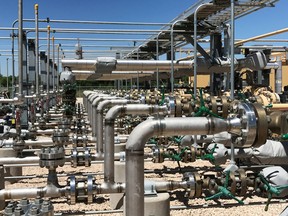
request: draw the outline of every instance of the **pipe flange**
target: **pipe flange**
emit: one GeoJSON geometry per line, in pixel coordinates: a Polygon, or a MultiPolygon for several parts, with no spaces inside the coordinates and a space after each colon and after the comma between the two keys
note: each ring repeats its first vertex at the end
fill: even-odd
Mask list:
{"type": "Polygon", "coordinates": [[[21,139],[17,139],[14,143],[13,146],[13,150],[17,151],[18,152],[22,152],[25,147],[25,141],[20,138],[21,139]]]}
{"type": "Polygon", "coordinates": [[[163,148],[155,147],[157,148],[153,148],[153,160],[151,160],[155,163],[163,163],[164,161],[164,156],[163,158],[164,150],[163,148]]]}
{"type": "Polygon", "coordinates": [[[255,147],[257,148],[266,143],[266,142],[268,135],[268,126],[267,115],[265,110],[262,106],[261,104],[255,104],[257,103],[253,104],[253,105],[257,118],[257,127],[256,138],[254,142],[253,147],[255,147]]]}
{"type": "Polygon", "coordinates": [[[230,104],[229,98],[225,97],[227,96],[223,96],[221,97],[222,105],[222,116],[223,118],[227,118],[228,114],[229,114],[230,104]]]}
{"type": "Polygon", "coordinates": [[[93,203],[93,188],[94,180],[95,180],[92,175],[88,175],[87,178],[87,204],[89,204],[93,203]]]}
{"type": "Polygon", "coordinates": [[[59,166],[64,166],[65,162],[65,152],[63,147],[61,146],[57,146],[53,147],[48,147],[42,148],[40,153],[39,156],[40,158],[39,163],[40,167],[53,168],[55,168],[59,166]]]}
{"type": "Polygon", "coordinates": [[[196,184],[194,176],[192,172],[185,172],[183,176],[182,181],[186,181],[187,186],[186,193],[187,191],[187,196],[190,198],[194,198],[196,193],[196,184]]]}
{"type": "Polygon", "coordinates": [[[91,166],[91,156],[90,151],[87,147],[84,151],[82,150],[78,150],[75,148],[74,148],[71,153],[71,166],[75,168],[78,166],[83,166],[87,167],[91,166]]]}
{"type": "Polygon", "coordinates": [[[69,203],[73,205],[77,204],[76,203],[76,180],[75,176],[69,176],[71,177],[67,179],[67,185],[71,186],[70,187],[70,195],[68,196],[69,200],[69,203]]]}
{"type": "Polygon", "coordinates": [[[244,196],[247,192],[247,177],[246,173],[244,169],[238,169],[239,177],[239,178],[241,182],[240,190],[239,194],[240,196],[244,196]]]}
{"type": "Polygon", "coordinates": [[[69,129],[71,125],[71,121],[69,119],[65,118],[64,119],[60,119],[58,122],[58,128],[61,129],[69,129]]]}
{"type": "Polygon", "coordinates": [[[240,120],[240,133],[235,137],[234,135],[235,140],[234,142],[236,147],[242,147],[244,148],[253,146],[254,143],[256,138],[257,132],[257,118],[252,104],[248,103],[236,103],[234,107],[234,112],[236,111],[238,119],[240,120]]]}
{"type": "Polygon", "coordinates": [[[175,117],[181,117],[182,115],[182,106],[181,97],[179,96],[175,96],[175,105],[176,103],[175,112],[175,117]]]}
{"type": "Polygon", "coordinates": [[[201,177],[199,173],[195,172],[192,174],[194,175],[195,183],[195,198],[197,198],[201,197],[202,193],[202,186],[203,180],[202,182],[201,177]]]}
{"type": "Polygon", "coordinates": [[[66,180],[68,181],[67,184],[70,185],[70,195],[68,196],[70,203],[70,204],[74,204],[82,202],[89,204],[93,203],[93,198],[94,198],[93,194],[93,190],[95,181],[94,177],[90,175],[88,175],[86,179],[86,177],[77,178],[74,176],[69,176],[71,177],[66,180]]]}
{"type": "Polygon", "coordinates": [[[235,176],[235,172],[230,172],[230,175],[229,175],[231,182],[230,187],[230,191],[234,196],[236,194],[237,184],[236,177],[235,176]]]}
{"type": "Polygon", "coordinates": [[[189,148],[191,149],[187,149],[184,153],[181,161],[185,163],[191,162],[195,162],[196,158],[196,149],[193,147],[189,148]]]}
{"type": "Polygon", "coordinates": [[[166,97],[165,100],[167,102],[168,108],[168,113],[170,117],[175,117],[176,111],[176,106],[174,97],[170,96],[168,97],[166,97]]]}
{"type": "Polygon", "coordinates": [[[69,130],[65,129],[59,130],[61,129],[58,129],[54,131],[52,136],[52,140],[54,143],[61,144],[65,144],[69,142],[69,130]]]}

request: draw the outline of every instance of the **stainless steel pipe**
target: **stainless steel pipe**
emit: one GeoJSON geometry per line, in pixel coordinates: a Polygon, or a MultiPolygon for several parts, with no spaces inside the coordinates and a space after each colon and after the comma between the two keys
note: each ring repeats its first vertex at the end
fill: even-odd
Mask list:
{"type": "Polygon", "coordinates": [[[225,131],[230,131],[231,126],[229,121],[216,118],[206,117],[188,117],[186,118],[163,118],[165,119],[158,118],[146,120],[137,126],[131,133],[126,145],[126,183],[127,187],[126,194],[126,208],[125,206],[126,216],[144,216],[144,146],[148,139],[153,136],[165,136],[186,135],[188,134],[193,135],[202,134],[204,135],[217,133],[225,131]]]}
{"type": "Polygon", "coordinates": [[[162,115],[166,114],[168,110],[167,106],[163,106],[140,104],[129,104],[125,105],[121,105],[113,106],[107,113],[105,117],[105,150],[104,155],[105,153],[104,162],[104,181],[107,182],[114,182],[114,147],[115,139],[114,135],[115,131],[114,130],[114,126],[116,118],[120,115],[125,115],[129,114],[134,115],[140,115],[157,114],[157,113],[162,115]]]}

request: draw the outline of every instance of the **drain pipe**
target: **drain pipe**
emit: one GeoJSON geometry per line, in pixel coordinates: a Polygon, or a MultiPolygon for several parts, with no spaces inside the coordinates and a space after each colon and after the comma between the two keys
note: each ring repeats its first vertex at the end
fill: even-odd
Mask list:
{"type": "Polygon", "coordinates": [[[176,117],[178,118],[156,118],[147,120],[138,125],[132,132],[130,135],[126,145],[126,183],[127,187],[126,194],[126,206],[125,208],[126,216],[144,216],[144,147],[149,138],[153,136],[164,136],[187,135],[187,134],[194,135],[200,134],[205,135],[223,132],[224,131],[229,131],[232,129],[231,124],[228,120],[210,117],[192,117],[182,118],[176,117]]]}
{"type": "MultiPolygon", "coordinates": [[[[107,99],[105,100],[100,102],[97,107],[96,110],[96,131],[97,143],[96,152],[100,154],[104,153],[103,152],[103,132],[104,132],[103,128],[104,110],[109,107],[116,105],[119,105],[131,103],[136,103],[138,102],[134,100],[120,99],[110,99],[112,100],[107,99]]],[[[114,136],[114,134],[110,134],[110,136],[114,136]]]]}
{"type": "Polygon", "coordinates": [[[124,116],[128,114],[135,115],[145,115],[158,114],[165,115],[167,112],[167,106],[148,105],[144,104],[129,104],[125,105],[117,105],[112,107],[107,113],[105,117],[105,145],[104,168],[104,181],[108,183],[114,183],[114,143],[115,139],[114,135],[115,131],[114,127],[115,121],[116,119],[119,115],[124,116]]]}

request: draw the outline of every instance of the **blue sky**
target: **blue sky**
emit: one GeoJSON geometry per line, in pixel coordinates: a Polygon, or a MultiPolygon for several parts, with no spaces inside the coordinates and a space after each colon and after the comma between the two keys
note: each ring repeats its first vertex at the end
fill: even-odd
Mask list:
{"type": "MultiPolygon", "coordinates": [[[[129,0],[108,0],[104,1],[96,0],[33,0],[23,0],[24,4],[24,18],[34,18],[34,4],[39,3],[39,18],[44,20],[47,16],[51,19],[91,20],[98,21],[124,21],[147,22],[169,22],[190,6],[196,2],[196,0],[147,0],[143,1],[129,0]]],[[[241,18],[236,21],[236,38],[246,38],[254,36],[287,27],[288,19],[288,0],[280,0],[275,7],[262,9],[254,13],[241,18]]],[[[0,6],[1,10],[0,17],[0,27],[10,27],[13,21],[18,18],[18,0],[0,0],[0,6]]],[[[55,24],[51,24],[51,27],[80,28],[105,28],[105,26],[85,25],[75,25],[69,24],[63,25],[55,24]]],[[[0,50],[4,50],[11,49],[10,40],[0,40],[0,50]]],[[[77,37],[96,37],[100,38],[115,37],[110,35],[81,35],[77,37]]],[[[6,72],[6,57],[0,56],[1,69],[6,72]]],[[[0,31],[0,37],[9,36],[10,32],[6,31],[0,31]]],[[[74,35],[59,34],[54,37],[74,37],[74,35]]],[[[273,36],[273,38],[287,38],[288,34],[283,34],[278,36],[273,36]]],[[[35,23],[24,23],[24,27],[33,27],[35,23]]],[[[46,28],[47,24],[45,23],[40,23],[40,27],[46,28]]],[[[149,36],[142,35],[137,38],[144,38],[149,36]]],[[[39,37],[47,37],[44,33],[39,37]]],[[[76,42],[62,42],[67,43],[73,44],[76,42]]],[[[285,46],[287,44],[276,44],[285,46]]],[[[136,39],[136,36],[129,36],[136,39]]],[[[129,37],[125,35],[124,39],[129,37]]],[[[151,26],[146,28],[152,29],[151,26]]],[[[33,32],[29,35],[33,36],[33,32]]],[[[47,43],[43,41],[40,43],[47,43]]]]}

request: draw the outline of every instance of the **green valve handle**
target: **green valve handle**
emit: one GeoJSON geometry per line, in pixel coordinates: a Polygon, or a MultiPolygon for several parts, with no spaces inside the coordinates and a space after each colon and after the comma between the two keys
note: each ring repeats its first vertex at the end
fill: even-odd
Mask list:
{"type": "Polygon", "coordinates": [[[202,89],[200,89],[200,106],[198,112],[193,115],[196,117],[198,117],[204,115],[202,114],[207,114],[217,118],[219,118],[223,119],[223,118],[216,114],[210,111],[209,108],[208,108],[205,106],[203,96],[202,89]]]}
{"type": "Polygon", "coordinates": [[[205,198],[206,202],[208,200],[217,199],[221,197],[222,196],[229,198],[231,198],[235,200],[240,204],[242,205],[245,203],[241,200],[240,200],[236,197],[227,189],[229,181],[229,177],[230,171],[227,171],[226,174],[224,186],[218,186],[218,188],[219,192],[209,197],[205,198]]]}
{"type": "Polygon", "coordinates": [[[218,193],[204,199],[206,200],[206,201],[220,198],[222,196],[229,198],[231,198],[235,200],[240,204],[242,205],[245,203],[241,200],[240,200],[236,197],[226,188],[222,186],[218,186],[218,190],[221,192],[218,192],[218,193]]]}
{"type": "Polygon", "coordinates": [[[283,134],[281,137],[282,140],[288,140],[288,134],[283,134]]]}
{"type": "Polygon", "coordinates": [[[217,144],[215,144],[213,148],[212,147],[211,152],[206,154],[201,157],[202,160],[208,160],[212,162],[214,165],[215,159],[216,158],[212,155],[215,153],[215,150],[217,146],[217,144]]]}
{"type": "Polygon", "coordinates": [[[182,139],[183,139],[184,136],[179,136],[181,137],[174,136],[173,138],[173,142],[174,141],[178,144],[180,144],[182,139]]]}
{"type": "Polygon", "coordinates": [[[278,196],[279,196],[281,192],[280,190],[285,189],[287,189],[288,187],[288,185],[277,186],[273,186],[270,184],[269,183],[263,175],[259,174],[258,176],[259,176],[261,180],[264,184],[264,189],[267,191],[268,195],[268,199],[266,203],[265,209],[263,210],[267,211],[273,195],[274,194],[278,196]]]}

